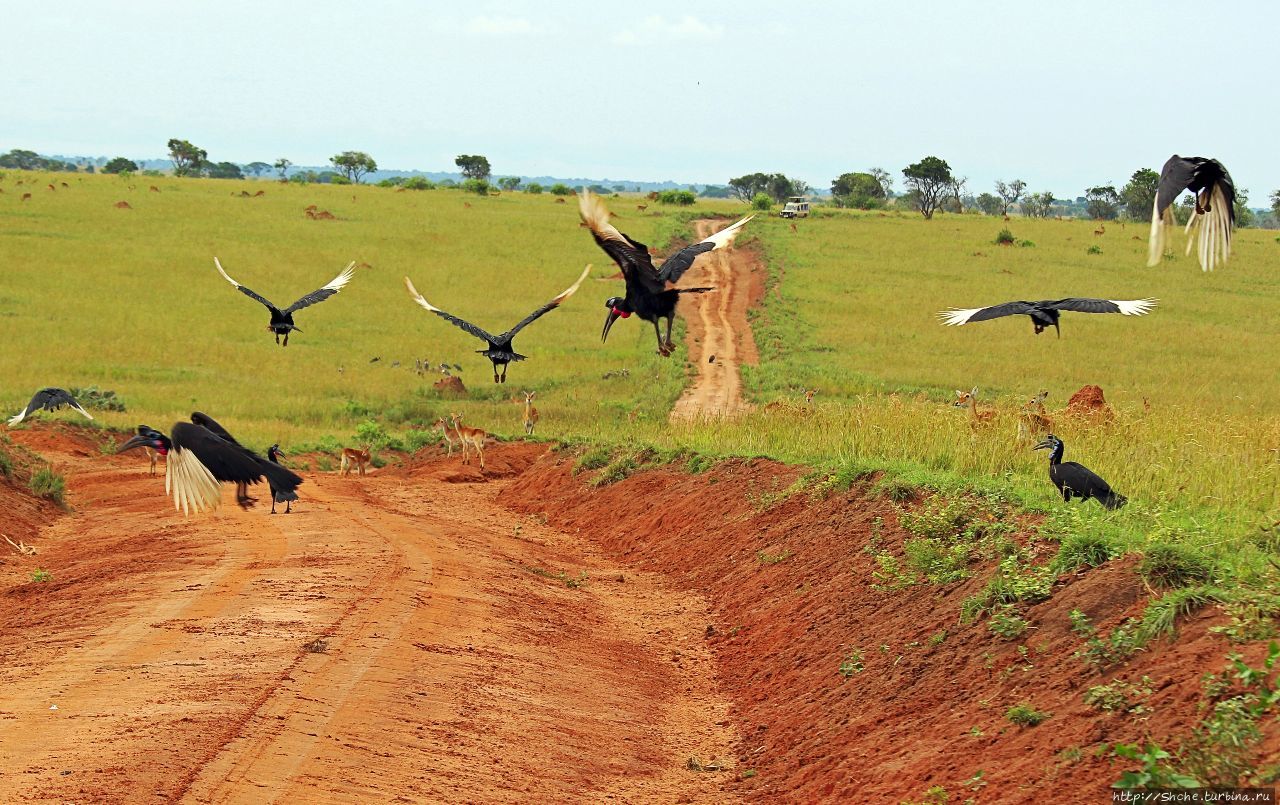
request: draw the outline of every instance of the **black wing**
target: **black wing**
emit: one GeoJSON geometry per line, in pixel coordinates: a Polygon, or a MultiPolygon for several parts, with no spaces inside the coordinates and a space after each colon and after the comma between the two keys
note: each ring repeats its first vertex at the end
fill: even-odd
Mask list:
{"type": "Polygon", "coordinates": [[[647,293],[659,293],[665,290],[665,283],[653,265],[647,246],[618,231],[609,221],[609,213],[602,200],[589,191],[584,191],[579,198],[579,211],[583,222],[587,224],[597,244],[618,265],[628,282],[638,282],[647,293]]]}
{"type": "Polygon", "coordinates": [[[591,270],[591,266],[589,263],[574,284],[556,297],[527,316],[513,327],[498,337],[499,342],[508,342],[523,328],[544,314],[557,307],[564,301],[574,294],[591,270]]]}
{"type": "Polygon", "coordinates": [[[699,255],[729,245],[741,229],[753,216],[748,216],[701,241],[679,251],[664,262],[658,272],[660,278],[666,282],[674,283],[685,273],[699,255]]]}
{"type": "Polygon", "coordinates": [[[192,452],[217,481],[257,483],[261,481],[263,470],[259,463],[250,452],[241,446],[225,439],[203,425],[179,422],[174,425],[170,437],[175,448],[192,452]]]}
{"type": "Polygon", "coordinates": [[[1005,316],[1028,313],[1035,309],[1036,305],[1026,301],[1013,301],[985,308],[971,309],[952,309],[938,314],[945,324],[955,326],[962,325],[970,322],[983,321],[1005,316]]]}
{"type": "Polygon", "coordinates": [[[1157,218],[1162,217],[1165,210],[1173,204],[1181,193],[1188,189],[1194,181],[1198,165],[1193,160],[1181,157],[1175,154],[1167,160],[1162,169],[1158,186],[1155,211],[1157,218]]]}
{"type": "Polygon", "coordinates": [[[289,314],[322,301],[339,292],[350,280],[354,274],[355,263],[351,261],[337,277],[325,286],[302,297],[289,306],[283,313],[289,314]]]}
{"type": "Polygon", "coordinates": [[[406,287],[412,298],[423,308],[440,316],[451,323],[476,337],[491,343],[497,343],[498,339],[486,331],[470,323],[433,306],[420,295],[409,278],[404,277],[406,287]]]}
{"type": "Polygon", "coordinates": [[[50,387],[42,389],[35,394],[24,409],[8,420],[8,425],[15,425],[21,422],[28,415],[39,410],[56,410],[64,406],[70,406],[89,419],[94,419],[74,398],[70,393],[63,389],[50,387]]]}
{"type": "Polygon", "coordinates": [[[224,279],[247,296],[255,300],[265,306],[274,314],[278,315],[280,311],[273,303],[231,278],[223,269],[220,264],[219,260],[215,256],[215,266],[224,279]]]}
{"type": "Polygon", "coordinates": [[[202,427],[203,427],[222,439],[238,447],[241,447],[236,439],[217,422],[207,415],[201,412],[193,412],[191,415],[191,422],[202,427]]]}
{"type": "Polygon", "coordinates": [[[1067,298],[1065,299],[1038,302],[1038,306],[1042,308],[1091,313],[1121,313],[1125,315],[1142,315],[1150,311],[1156,304],[1156,300],[1152,299],[1132,300],[1111,300],[1087,298],[1067,298]]]}

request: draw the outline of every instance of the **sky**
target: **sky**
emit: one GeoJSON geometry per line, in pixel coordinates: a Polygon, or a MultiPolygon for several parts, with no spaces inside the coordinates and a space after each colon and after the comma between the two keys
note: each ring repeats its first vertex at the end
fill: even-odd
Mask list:
{"type": "Polygon", "coordinates": [[[46,154],[163,158],[170,137],[190,140],[216,161],[321,164],[343,150],[366,151],[384,169],[453,170],[456,154],[488,156],[495,173],[722,184],[746,172],[782,172],[825,189],[838,174],[881,166],[893,173],[929,154],[944,158],[976,194],[1000,179],[1024,178],[1031,189],[1073,198],[1095,184],[1123,185],[1138,168],[1158,169],[1170,154],[1217,157],[1258,207],[1280,183],[1274,144],[1280,122],[1277,94],[1280,4],[1257,2],[871,2],[618,2],[345,0],[186,2],[62,0],[48,4],[7,0],[0,63],[0,152],[22,147],[46,154]]]}

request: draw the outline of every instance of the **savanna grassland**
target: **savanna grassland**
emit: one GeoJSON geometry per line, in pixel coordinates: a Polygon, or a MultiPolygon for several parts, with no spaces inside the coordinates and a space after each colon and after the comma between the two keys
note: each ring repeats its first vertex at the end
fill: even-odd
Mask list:
{"type": "MultiPolygon", "coordinates": [[[[575,200],[510,193],[484,199],[451,190],[397,192],[383,188],[84,175],[51,192],[37,175],[33,200],[20,204],[13,182],[34,176],[10,171],[0,200],[0,337],[3,341],[1,404],[14,411],[41,385],[96,386],[120,393],[129,411],[99,415],[110,426],[164,426],[198,408],[256,444],[346,445],[379,430],[404,437],[449,410],[465,411],[467,423],[504,436],[520,432],[519,389],[537,389],[541,435],[616,445],[624,467],[653,459],[643,448],[724,455],[765,455],[809,465],[838,485],[886,469],[882,484],[996,492],[1034,510],[1059,511],[1042,454],[1015,443],[1015,403],[1043,388],[1068,456],[1096,470],[1132,500],[1118,515],[1091,505],[1066,511],[1129,548],[1155,538],[1191,543],[1247,574],[1262,572],[1280,514],[1280,246],[1271,232],[1241,230],[1228,265],[1209,275],[1180,255],[1148,270],[1145,226],[1112,224],[1098,237],[1091,222],[992,218],[829,212],[790,226],[776,218],[756,218],[739,244],[761,249],[772,281],[753,325],[762,363],[743,372],[754,402],[799,401],[799,388],[819,388],[812,412],[785,406],[729,422],[672,425],[666,415],[693,367],[654,355],[651,327],[635,320],[620,322],[601,346],[602,300],[622,291],[613,267],[578,223],[575,200]],[[1147,317],[1063,315],[1063,337],[1033,334],[1025,316],[948,329],[933,317],[941,309],[1078,295],[1123,299],[1157,297],[1161,305],[1147,317]],[[475,340],[412,304],[400,279],[407,274],[431,303],[497,332],[569,285],[587,262],[596,267],[577,295],[516,338],[528,361],[512,364],[506,386],[495,386],[475,340]],[[227,285],[212,267],[215,254],[234,278],[283,306],[330,280],[349,260],[367,264],[340,295],[297,315],[300,328],[287,349],[274,345],[265,310],[227,285]],[[442,400],[412,369],[415,357],[462,364],[469,400],[442,400]],[[1057,411],[1084,384],[1100,384],[1117,414],[1111,424],[1067,420],[1057,411]],[[995,425],[974,433],[952,390],[973,388],[1004,412],[995,425]],[[310,221],[302,212],[310,203],[331,211],[338,220],[310,221]],[[1023,245],[997,246],[994,237],[1006,225],[1023,245]]],[[[660,249],[687,234],[693,216],[742,214],[742,205],[726,202],[640,214],[626,197],[609,200],[621,230],[660,249]]]]}

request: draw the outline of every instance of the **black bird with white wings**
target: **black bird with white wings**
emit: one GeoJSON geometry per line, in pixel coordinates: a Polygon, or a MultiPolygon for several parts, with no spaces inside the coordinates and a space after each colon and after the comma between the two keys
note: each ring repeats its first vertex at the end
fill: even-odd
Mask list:
{"type": "Polygon", "coordinates": [[[1049,434],[1047,438],[1034,447],[1034,450],[1049,449],[1049,476],[1062,495],[1065,502],[1069,502],[1075,497],[1085,500],[1092,498],[1098,500],[1106,509],[1113,510],[1122,507],[1128,501],[1125,497],[1113,491],[1107,482],[1091,470],[1075,462],[1061,462],[1065,444],[1056,436],[1049,434]]]}
{"type": "Polygon", "coordinates": [[[90,420],[94,419],[74,398],[69,392],[63,389],[50,387],[42,389],[33,396],[26,407],[8,420],[8,424],[12,426],[21,422],[29,415],[39,410],[46,410],[53,411],[68,405],[90,420]]]}
{"type": "Polygon", "coordinates": [[[1233,181],[1226,168],[1216,159],[1197,157],[1181,157],[1175,154],[1163,166],[1153,207],[1152,226],[1149,241],[1148,266],[1154,266],[1161,261],[1169,234],[1175,224],[1173,204],[1184,190],[1189,190],[1195,195],[1195,209],[1185,228],[1188,236],[1187,255],[1196,246],[1199,263],[1204,271],[1212,271],[1217,263],[1225,263],[1230,254],[1232,233],[1235,217],[1234,209],[1235,193],[1233,181]]]}
{"type": "Polygon", "coordinates": [[[617,263],[624,276],[626,284],[626,297],[612,297],[605,302],[608,312],[602,333],[603,343],[615,321],[633,314],[653,324],[658,343],[658,353],[667,358],[674,350],[671,333],[676,306],[681,294],[707,292],[715,289],[707,287],[680,288],[668,287],[678,281],[691,266],[698,255],[730,245],[743,226],[754,216],[748,216],[702,241],[680,250],[666,260],[660,268],[655,268],[647,247],[616,229],[609,221],[609,213],[602,200],[589,191],[584,191],[579,200],[580,216],[591,231],[597,244],[617,263]],[[666,319],[665,339],[659,328],[659,319],[666,319]]]}
{"type": "MultiPolygon", "coordinates": [[[[551,300],[531,313],[510,329],[498,335],[493,335],[481,328],[431,305],[417,290],[409,278],[404,278],[407,290],[417,304],[441,317],[470,334],[486,342],[488,347],[477,352],[489,358],[493,365],[495,383],[505,383],[508,362],[525,360],[527,356],[514,352],[512,340],[522,329],[572,296],[589,274],[591,266],[587,265],[575,283],[551,300]]],[[[441,364],[443,371],[447,373],[446,364],[441,364]]]]}
{"type": "MultiPolygon", "coordinates": [[[[203,425],[195,423],[177,422],[168,436],[145,425],[139,426],[137,434],[122,445],[116,452],[123,452],[140,447],[149,447],[166,457],[165,491],[173,496],[175,507],[186,515],[193,509],[198,512],[217,508],[221,501],[220,482],[256,484],[266,477],[274,493],[283,502],[297,499],[296,489],[304,480],[282,466],[262,458],[236,443],[230,442],[203,425]]],[[[197,412],[192,418],[205,417],[197,412]]]]}
{"type": "Polygon", "coordinates": [[[1057,300],[1025,301],[1012,301],[984,308],[970,309],[953,309],[937,314],[945,324],[955,326],[1007,316],[1024,314],[1030,316],[1037,335],[1052,325],[1060,338],[1059,318],[1062,311],[1094,313],[1120,313],[1126,315],[1144,315],[1157,305],[1155,299],[1130,300],[1112,300],[1085,298],[1066,298],[1057,300]]]}
{"type": "Polygon", "coordinates": [[[271,318],[267,329],[275,334],[276,343],[280,344],[283,335],[283,346],[287,347],[290,333],[295,330],[301,332],[294,324],[293,313],[325,300],[337,293],[349,282],[354,273],[355,263],[351,263],[336,277],[323,287],[300,298],[288,307],[282,310],[265,298],[234,280],[225,272],[216,256],[215,265],[223,278],[243,293],[268,308],[271,318]]]}

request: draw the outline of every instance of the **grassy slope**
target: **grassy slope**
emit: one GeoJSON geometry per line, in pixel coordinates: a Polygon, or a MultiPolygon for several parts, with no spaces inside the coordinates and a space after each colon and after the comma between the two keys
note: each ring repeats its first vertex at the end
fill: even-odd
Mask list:
{"type": "MultiPolygon", "coordinates": [[[[1232,263],[1209,276],[1181,257],[1153,270],[1144,268],[1144,227],[1114,225],[1099,239],[1088,223],[1014,220],[1008,226],[1037,246],[1001,248],[990,242],[1004,223],[987,218],[943,216],[929,223],[913,217],[838,214],[801,221],[798,234],[777,218],[752,222],[778,281],[755,324],[764,362],[746,373],[748,388],[762,402],[805,385],[822,389],[811,417],[782,410],[731,423],[668,426],[665,417],[689,367],[654,355],[648,326],[622,321],[601,347],[602,301],[622,286],[599,279],[615,272],[578,224],[574,204],[518,194],[482,199],[452,191],[396,192],[383,188],[88,176],[52,193],[38,177],[33,201],[19,203],[15,180],[32,176],[10,171],[0,203],[0,250],[7,270],[0,281],[1,405],[14,410],[41,384],[115,388],[131,406],[128,414],[102,414],[111,425],[165,425],[199,407],[254,443],[291,445],[332,435],[349,444],[358,423],[373,416],[394,430],[428,422],[447,410],[465,410],[468,423],[507,435],[519,432],[518,388],[539,389],[540,434],[733,454],[765,454],[851,475],[878,467],[935,488],[994,488],[1035,508],[1053,507],[1042,456],[1014,444],[1012,415],[987,432],[971,434],[965,414],[946,405],[955,388],[983,387],[985,398],[1003,403],[1049,387],[1051,410],[1082,384],[1100,383],[1120,412],[1112,427],[1058,422],[1069,456],[1100,472],[1135,503],[1106,522],[1094,506],[1082,511],[1098,528],[1119,529],[1129,543],[1172,533],[1219,553],[1233,554],[1280,510],[1279,413],[1280,253],[1270,232],[1240,231],[1232,263]],[[1145,318],[1067,314],[1063,338],[1033,337],[1025,317],[946,329],[931,317],[938,309],[1062,295],[1161,298],[1161,308],[1145,318]],[[531,360],[511,366],[508,386],[493,386],[475,340],[411,304],[400,280],[407,273],[432,303],[492,329],[505,328],[569,284],[587,261],[598,266],[577,296],[516,339],[531,360]],[[282,350],[264,330],[267,312],[226,285],[211,267],[215,253],[235,278],[283,305],[329,280],[348,259],[370,263],[341,295],[298,315],[303,332],[282,350]],[[410,369],[415,356],[462,363],[471,400],[440,401],[410,369]],[[310,221],[301,211],[312,202],[335,213],[339,221],[310,221]],[[236,198],[242,188],[268,191],[263,199],[236,198]],[[136,209],[112,208],[122,198],[136,209]]],[[[613,201],[622,230],[653,245],[685,232],[685,215],[638,215],[629,199],[613,201]]],[[[695,211],[737,212],[741,207],[724,202],[695,211]]]]}

